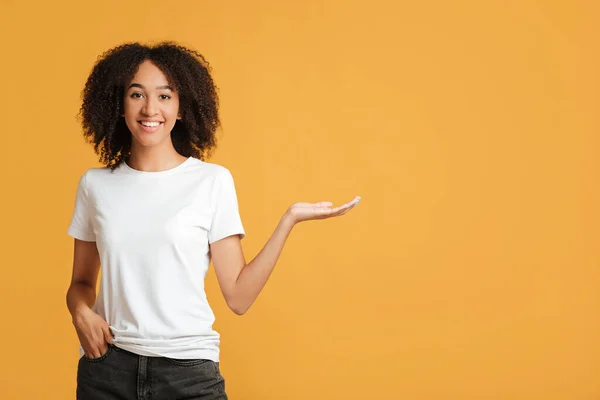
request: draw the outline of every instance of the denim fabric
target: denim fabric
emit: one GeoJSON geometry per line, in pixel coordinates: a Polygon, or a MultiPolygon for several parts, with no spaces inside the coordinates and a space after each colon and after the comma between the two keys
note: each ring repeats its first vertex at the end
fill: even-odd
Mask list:
{"type": "Polygon", "coordinates": [[[173,400],[177,399],[220,400],[227,400],[224,380],[220,373],[219,363],[203,359],[184,360],[161,357],[150,357],[138,355],[109,344],[107,352],[99,358],[91,359],[84,356],[79,359],[77,375],[77,400],[173,400]]]}

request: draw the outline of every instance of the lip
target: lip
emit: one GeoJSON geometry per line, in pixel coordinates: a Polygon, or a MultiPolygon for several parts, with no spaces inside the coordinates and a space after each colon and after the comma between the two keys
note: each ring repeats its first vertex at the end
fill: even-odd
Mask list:
{"type": "Polygon", "coordinates": [[[137,122],[139,123],[139,124],[144,131],[150,133],[154,132],[161,128],[164,123],[163,121],[156,121],[146,120],[142,120],[137,122]],[[143,125],[142,122],[159,122],[159,125],[155,127],[148,127],[143,125]]]}

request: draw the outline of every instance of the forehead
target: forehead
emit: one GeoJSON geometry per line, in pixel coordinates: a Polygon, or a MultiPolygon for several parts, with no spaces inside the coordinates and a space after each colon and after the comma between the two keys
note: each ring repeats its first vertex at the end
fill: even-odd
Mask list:
{"type": "Polygon", "coordinates": [[[162,70],[149,60],[146,60],[140,64],[130,83],[138,83],[146,85],[155,86],[166,85],[168,84],[168,80],[166,76],[162,71],[162,70]]]}

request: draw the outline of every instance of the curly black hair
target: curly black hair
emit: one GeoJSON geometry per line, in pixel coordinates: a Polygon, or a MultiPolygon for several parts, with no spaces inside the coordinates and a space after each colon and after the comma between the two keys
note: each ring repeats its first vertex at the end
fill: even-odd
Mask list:
{"type": "Polygon", "coordinates": [[[114,170],[123,161],[127,161],[131,153],[131,134],[123,118],[125,87],[133,78],[141,63],[148,60],[154,64],[166,75],[169,84],[179,93],[179,112],[181,117],[170,132],[174,148],[180,154],[187,157],[191,156],[204,160],[216,145],[216,130],[220,126],[217,89],[210,74],[210,66],[200,53],[170,41],[164,41],[155,45],[147,46],[136,42],[123,44],[109,50],[99,56],[88,78],[82,93],[82,105],[79,113],[86,141],[94,146],[95,153],[100,155],[100,162],[114,170]]]}

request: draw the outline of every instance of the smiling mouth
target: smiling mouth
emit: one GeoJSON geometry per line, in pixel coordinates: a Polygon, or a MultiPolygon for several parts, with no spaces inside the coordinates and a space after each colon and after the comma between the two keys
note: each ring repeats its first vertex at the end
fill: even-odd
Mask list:
{"type": "Polygon", "coordinates": [[[138,122],[143,125],[148,126],[156,126],[164,122],[165,121],[155,121],[139,120],[138,122]]]}
{"type": "Polygon", "coordinates": [[[145,132],[153,132],[157,130],[162,126],[164,122],[160,121],[146,122],[142,121],[138,121],[142,128],[145,132]]]}

